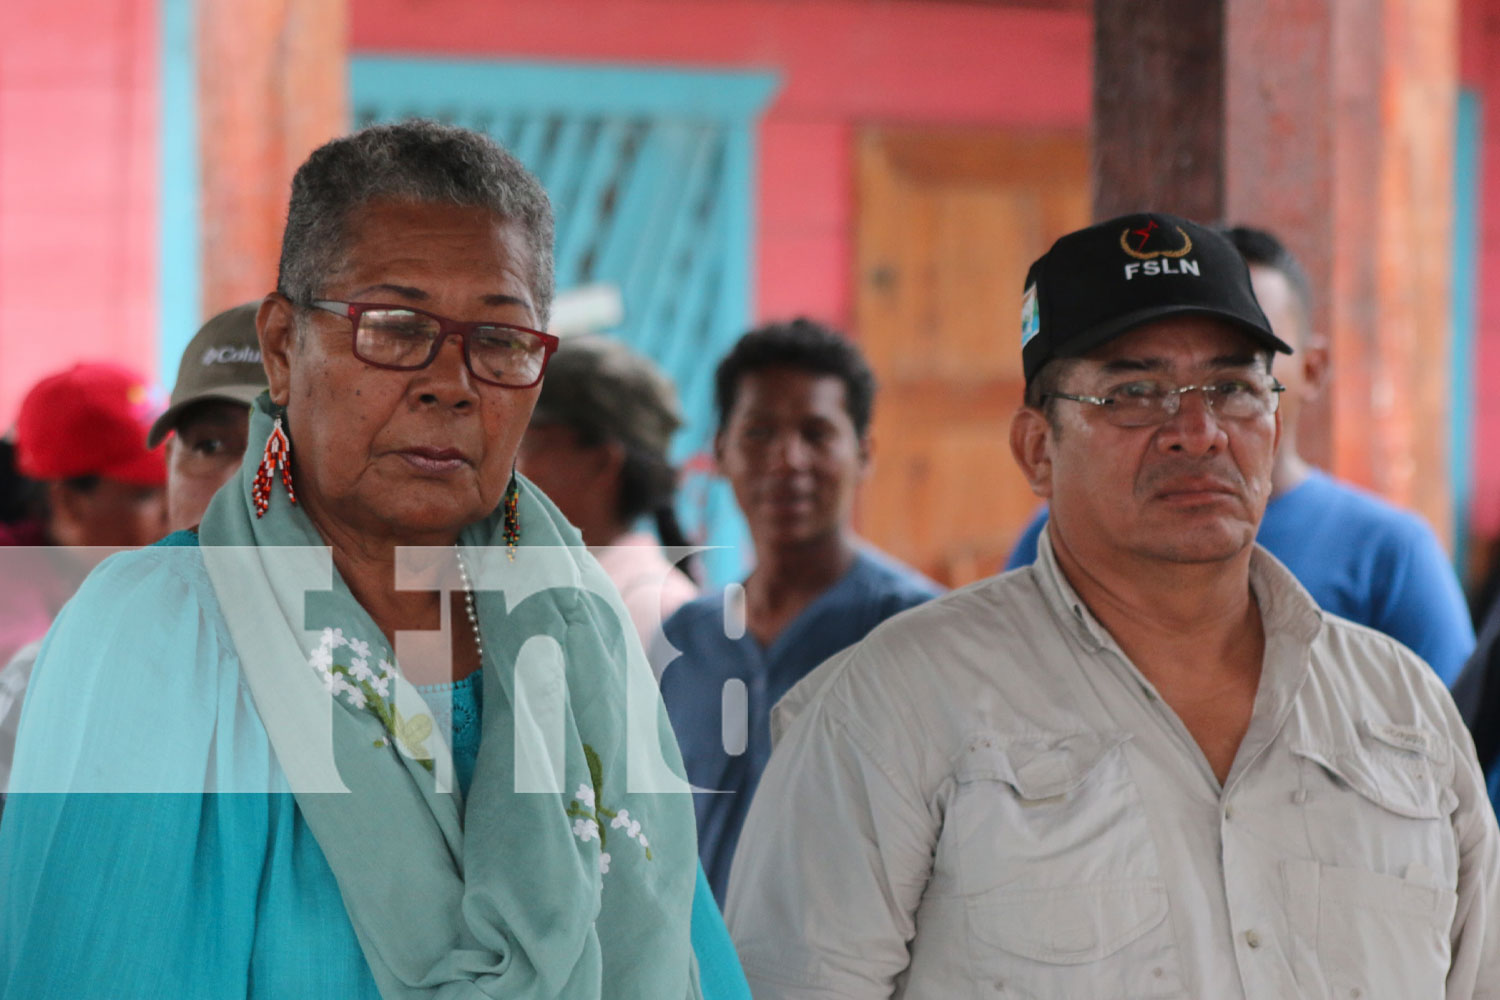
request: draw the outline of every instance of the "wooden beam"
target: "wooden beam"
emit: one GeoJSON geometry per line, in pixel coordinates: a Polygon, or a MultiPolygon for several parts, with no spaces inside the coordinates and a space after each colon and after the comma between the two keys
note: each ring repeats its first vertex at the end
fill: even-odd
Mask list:
{"type": "Polygon", "coordinates": [[[1446,454],[1451,184],[1456,99],[1457,0],[1155,0],[1096,0],[1095,209],[1099,218],[1150,206],[1198,218],[1255,225],[1275,231],[1304,263],[1314,286],[1316,327],[1330,339],[1334,369],[1332,389],[1321,406],[1304,410],[1299,444],[1305,457],[1425,515],[1444,537],[1452,530],[1446,454]]]}
{"type": "Polygon", "coordinates": [[[1096,217],[1105,218],[1149,208],[1197,219],[1216,219],[1223,207],[1225,126],[1223,108],[1224,0],[1097,0],[1095,5],[1094,180],[1093,200],[1096,217]]]}
{"type": "Polygon", "coordinates": [[[292,173],[314,148],[346,130],[347,29],[345,0],[218,0],[197,5],[201,177],[202,301],[206,316],[273,290],[292,173]]]}

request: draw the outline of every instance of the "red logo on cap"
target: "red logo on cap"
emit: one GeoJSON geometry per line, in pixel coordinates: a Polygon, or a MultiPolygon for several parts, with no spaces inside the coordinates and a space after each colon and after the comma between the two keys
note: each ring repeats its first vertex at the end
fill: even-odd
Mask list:
{"type": "Polygon", "coordinates": [[[1192,242],[1187,233],[1180,227],[1174,227],[1181,238],[1182,244],[1180,248],[1147,251],[1146,247],[1151,241],[1159,227],[1154,220],[1148,220],[1144,227],[1137,229],[1125,228],[1120,234],[1120,246],[1127,255],[1140,260],[1151,260],[1159,257],[1180,258],[1192,251],[1192,242]],[[1133,240],[1137,245],[1132,246],[1133,240]]]}

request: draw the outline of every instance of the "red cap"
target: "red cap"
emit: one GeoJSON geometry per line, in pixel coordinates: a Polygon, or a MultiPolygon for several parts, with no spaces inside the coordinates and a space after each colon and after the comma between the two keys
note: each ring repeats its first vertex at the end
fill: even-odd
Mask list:
{"type": "Polygon", "coordinates": [[[126,368],[108,363],[80,363],[65,371],[44,378],[33,387],[21,404],[15,430],[17,466],[24,477],[46,481],[95,476],[135,485],[162,486],[166,481],[166,466],[163,447],[148,451],[144,441],[159,408],[142,377],[126,368]]]}

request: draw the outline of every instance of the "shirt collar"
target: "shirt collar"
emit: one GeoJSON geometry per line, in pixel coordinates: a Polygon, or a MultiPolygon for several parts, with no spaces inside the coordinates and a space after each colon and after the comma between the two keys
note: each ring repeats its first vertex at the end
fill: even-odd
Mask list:
{"type": "MultiPolygon", "coordinates": [[[[1321,630],[1322,613],[1316,603],[1288,569],[1260,545],[1255,544],[1250,563],[1250,584],[1262,617],[1263,628],[1269,645],[1273,636],[1296,647],[1308,647],[1321,630]]],[[[1097,620],[1067,580],[1050,545],[1050,522],[1040,534],[1034,567],[1044,598],[1060,622],[1091,651],[1116,645],[1109,633],[1097,620]]]]}

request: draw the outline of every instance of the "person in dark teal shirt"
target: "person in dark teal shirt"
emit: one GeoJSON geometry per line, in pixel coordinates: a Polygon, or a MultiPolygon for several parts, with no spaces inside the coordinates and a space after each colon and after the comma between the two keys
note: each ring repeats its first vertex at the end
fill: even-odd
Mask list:
{"type": "Polygon", "coordinates": [[[653,653],[653,664],[661,673],[661,689],[695,793],[700,859],[716,897],[722,906],[741,825],[771,752],[770,713],[777,700],[821,662],[861,638],[882,620],[937,595],[938,585],[857,541],[851,525],[854,496],[868,469],[874,378],[855,346],[835,332],[802,318],[748,332],[718,367],[716,387],[719,422],[715,453],[749,525],[757,563],[743,585],[684,604],[664,625],[666,648],[653,653]]]}

